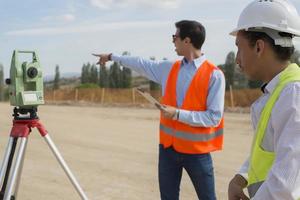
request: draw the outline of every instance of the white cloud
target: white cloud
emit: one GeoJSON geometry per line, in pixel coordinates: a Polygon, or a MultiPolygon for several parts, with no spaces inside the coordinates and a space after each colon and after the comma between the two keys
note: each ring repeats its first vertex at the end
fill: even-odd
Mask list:
{"type": "MultiPolygon", "coordinates": [[[[62,26],[56,27],[45,27],[28,29],[9,31],[3,34],[10,36],[39,36],[58,35],[74,33],[91,33],[95,32],[113,30],[136,29],[136,30],[148,28],[154,29],[160,27],[170,27],[174,28],[174,21],[162,20],[153,20],[151,21],[136,21],[116,22],[104,23],[98,22],[90,23],[87,25],[62,26]]],[[[229,21],[222,19],[212,19],[210,20],[202,20],[202,22],[212,24],[222,24],[229,21]]]]}
{"type": "Polygon", "coordinates": [[[91,5],[97,7],[101,9],[109,9],[112,5],[114,1],[115,0],[90,0],[91,5]]]}
{"type": "Polygon", "coordinates": [[[55,16],[47,16],[42,18],[43,21],[57,21],[66,22],[70,22],[74,21],[76,17],[72,14],[67,14],[69,13],[61,15],[55,16]]]}
{"type": "Polygon", "coordinates": [[[124,22],[102,23],[97,23],[86,25],[82,25],[65,27],[48,27],[38,28],[19,30],[6,32],[5,35],[12,36],[37,36],[56,35],[74,33],[88,33],[101,31],[108,30],[118,30],[132,28],[140,28],[157,27],[166,26],[174,23],[170,21],[132,21],[130,22],[124,22]]]}
{"type": "Polygon", "coordinates": [[[75,20],[75,16],[71,14],[66,14],[61,16],[63,20],[68,21],[74,21],[75,20]]]}
{"type": "Polygon", "coordinates": [[[129,7],[154,8],[171,9],[173,9],[178,8],[182,0],[90,0],[91,5],[97,7],[101,9],[110,9],[114,7],[120,7],[124,8],[129,7]]]}

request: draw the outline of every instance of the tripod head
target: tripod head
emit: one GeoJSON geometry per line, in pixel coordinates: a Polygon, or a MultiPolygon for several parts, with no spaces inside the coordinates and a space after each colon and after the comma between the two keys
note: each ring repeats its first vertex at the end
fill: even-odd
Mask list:
{"type": "Polygon", "coordinates": [[[11,105],[19,107],[21,109],[30,109],[35,108],[39,105],[44,104],[43,87],[43,83],[42,70],[37,55],[35,51],[24,51],[14,50],[11,62],[10,74],[10,78],[5,80],[9,87],[9,97],[11,105]],[[29,62],[19,62],[19,53],[26,54],[32,54],[32,61],[28,63],[29,62]]]}
{"type": "Polygon", "coordinates": [[[39,119],[37,115],[37,107],[27,108],[23,108],[15,107],[13,111],[13,114],[14,120],[28,120],[39,119]]]}

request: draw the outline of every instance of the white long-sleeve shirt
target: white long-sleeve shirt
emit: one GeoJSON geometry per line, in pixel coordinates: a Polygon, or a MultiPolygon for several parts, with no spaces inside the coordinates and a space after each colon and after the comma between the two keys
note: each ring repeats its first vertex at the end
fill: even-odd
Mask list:
{"type": "MultiPolygon", "coordinates": [[[[267,151],[275,152],[276,156],[275,160],[264,183],[261,186],[253,198],[255,200],[292,200],[300,198],[300,82],[294,82],[288,84],[282,91],[278,99],[273,108],[266,132],[262,144],[262,148],[267,151]]],[[[257,101],[252,104],[251,113],[252,122],[254,130],[256,130],[260,116],[262,110],[279,80],[280,73],[272,79],[264,89],[264,93],[257,101]]],[[[247,179],[247,175],[249,163],[249,157],[238,172],[247,179]]]]}

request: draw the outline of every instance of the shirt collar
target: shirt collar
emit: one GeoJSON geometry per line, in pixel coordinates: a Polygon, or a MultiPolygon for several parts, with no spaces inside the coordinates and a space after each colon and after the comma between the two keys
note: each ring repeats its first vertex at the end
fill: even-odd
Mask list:
{"type": "Polygon", "coordinates": [[[268,84],[269,83],[263,83],[261,87],[260,88],[263,93],[267,92],[265,90],[265,89],[268,84]]]}
{"type": "Polygon", "coordinates": [[[283,72],[281,72],[278,74],[268,83],[267,84],[264,89],[264,92],[267,93],[272,93],[279,81],[280,77],[280,74],[283,72]]]}
{"type": "MultiPolygon", "coordinates": [[[[203,53],[199,58],[194,59],[192,62],[194,66],[198,69],[203,63],[206,59],[206,57],[203,53]]],[[[189,63],[186,58],[183,58],[182,61],[182,66],[185,65],[189,64],[189,63]]]]}

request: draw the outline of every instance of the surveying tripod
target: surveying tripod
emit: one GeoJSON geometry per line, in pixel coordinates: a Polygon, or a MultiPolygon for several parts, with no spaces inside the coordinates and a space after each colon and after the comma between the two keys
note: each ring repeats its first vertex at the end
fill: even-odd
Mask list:
{"type": "Polygon", "coordinates": [[[87,197],[69,168],[56,147],[42,123],[39,120],[37,113],[37,107],[27,108],[19,108],[15,107],[13,117],[14,115],[13,126],[10,135],[8,143],[0,170],[0,184],[1,188],[0,195],[0,200],[13,200],[17,199],[17,194],[20,182],[21,176],[25,155],[26,148],[29,136],[32,128],[37,128],[40,134],[45,140],[55,156],[57,160],[61,166],[71,182],[80,196],[84,200],[88,200],[87,197]],[[17,142],[20,138],[20,144],[18,149],[17,147],[17,142]],[[16,153],[16,159],[13,158],[16,153]]]}

